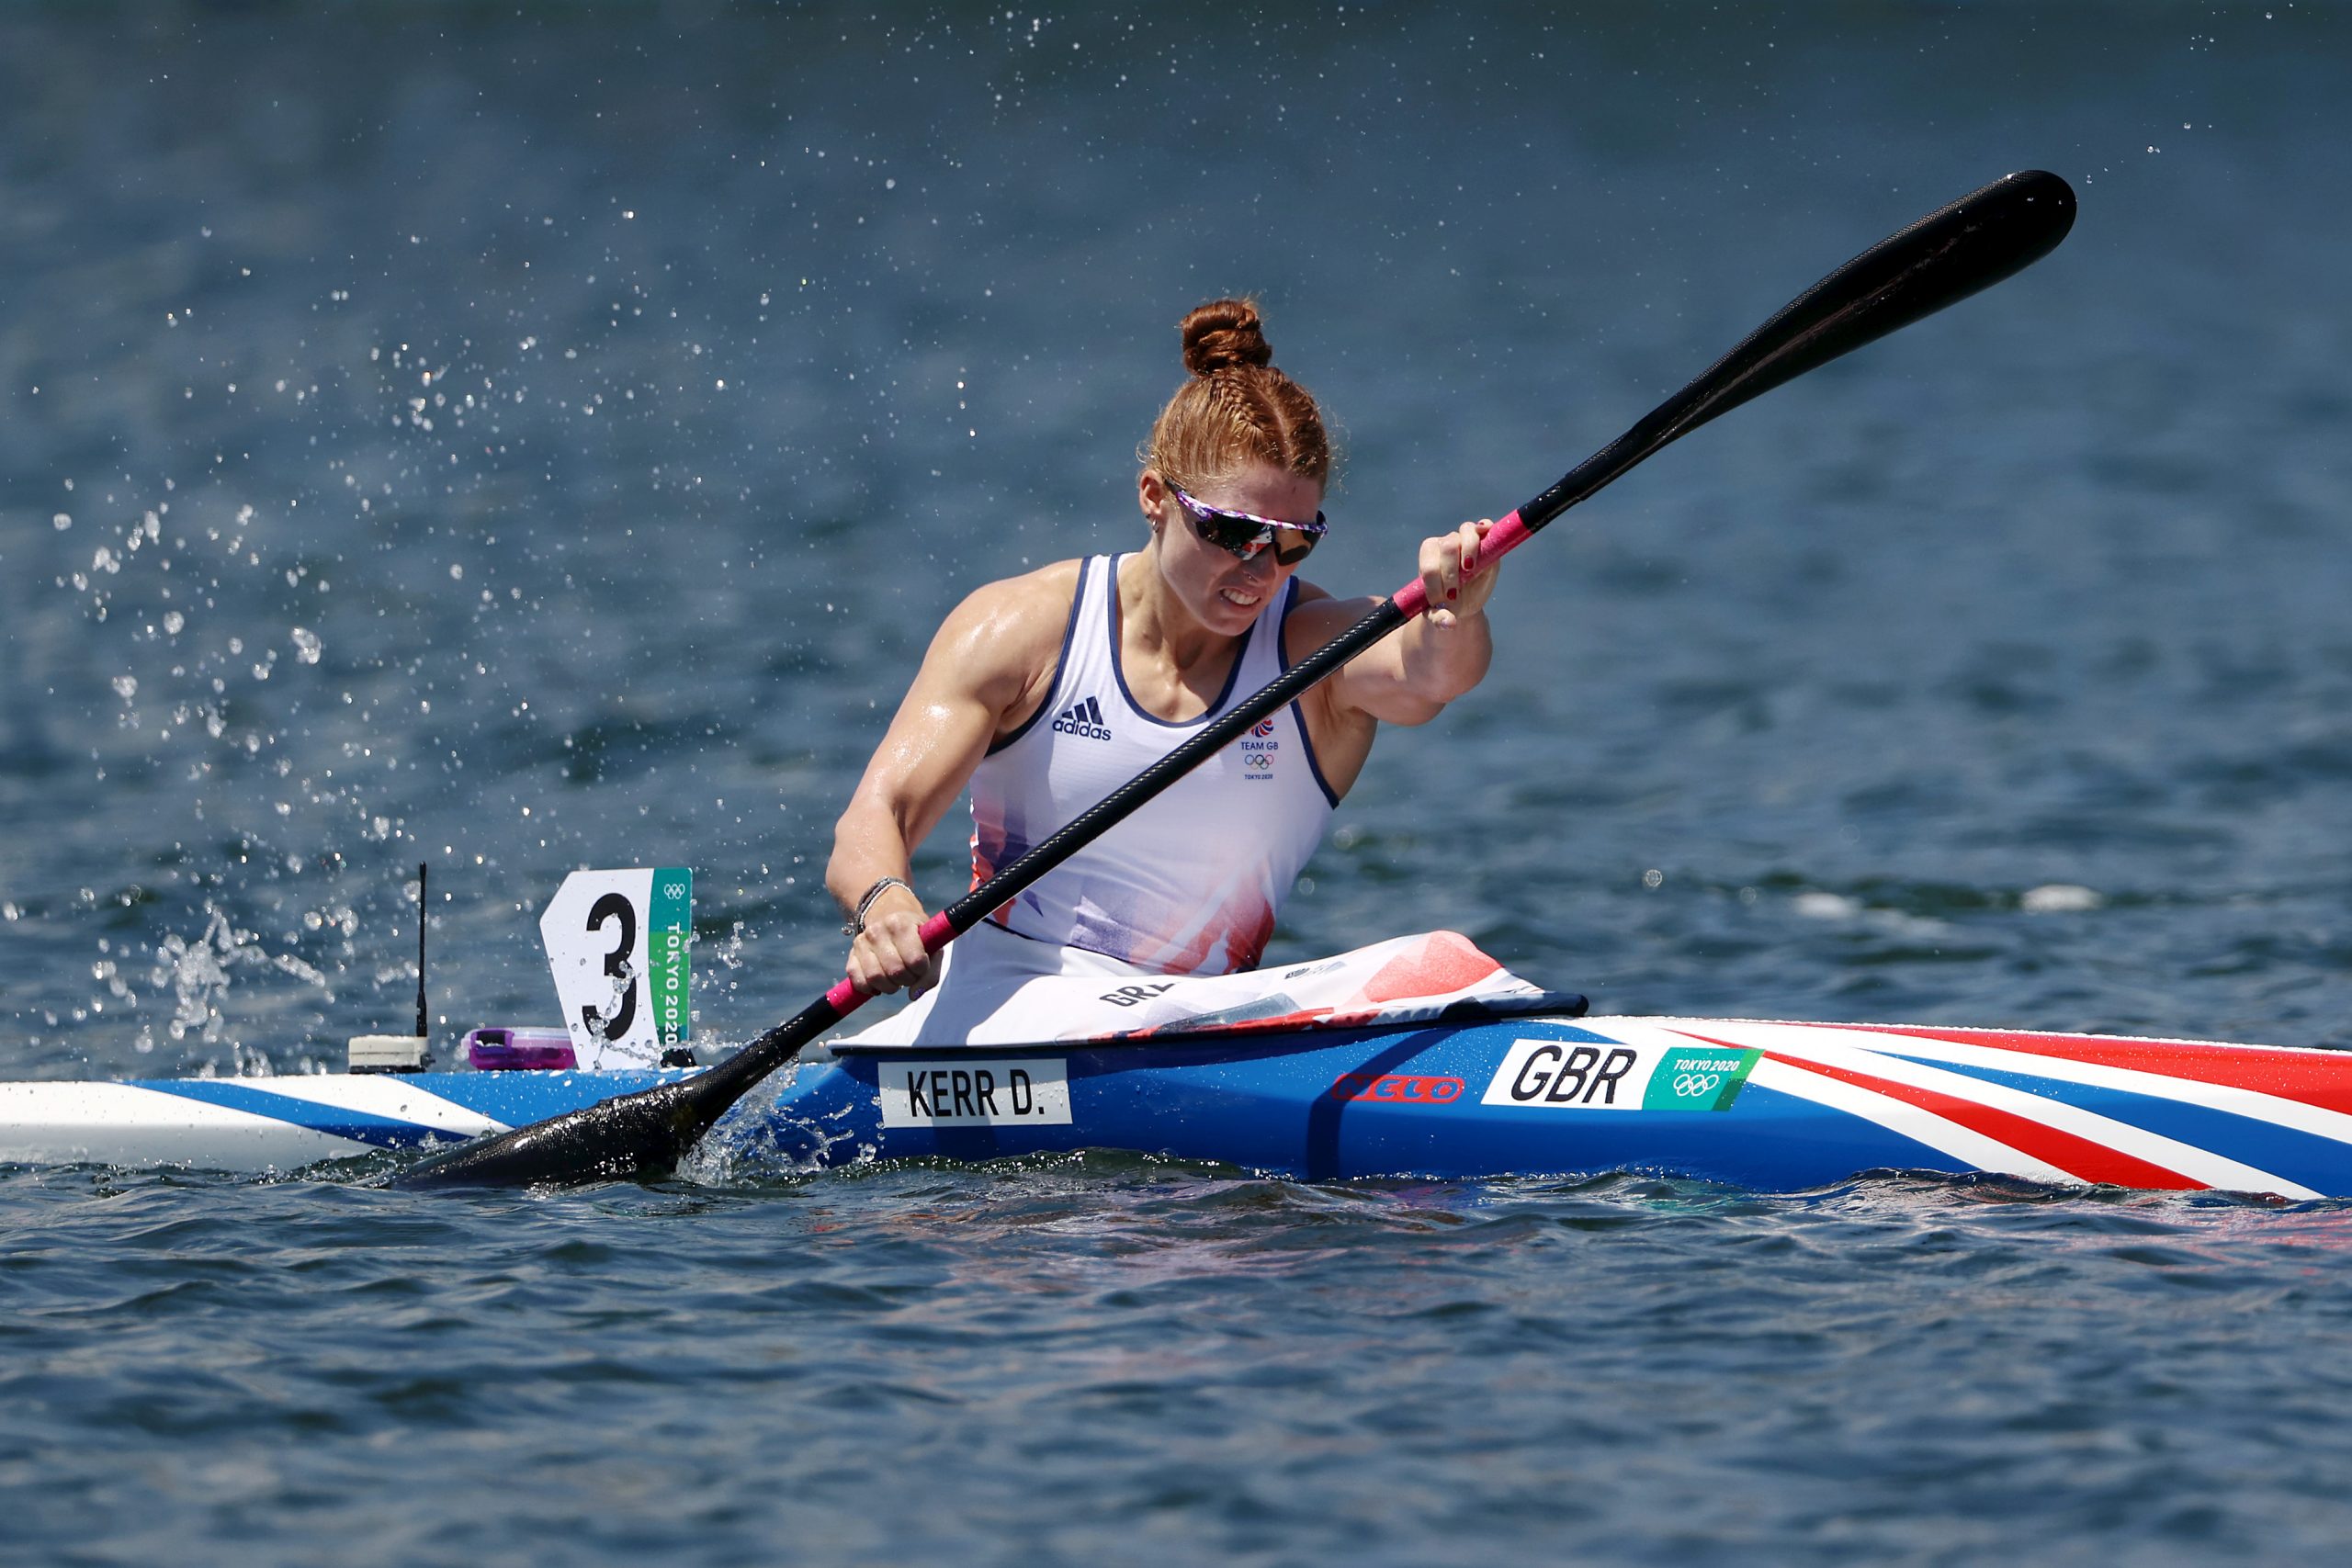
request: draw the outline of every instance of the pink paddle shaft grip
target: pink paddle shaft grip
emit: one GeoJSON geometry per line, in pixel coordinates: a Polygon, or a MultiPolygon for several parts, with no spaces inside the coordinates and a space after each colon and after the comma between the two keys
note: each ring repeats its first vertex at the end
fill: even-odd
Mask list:
{"type": "MultiPolygon", "coordinates": [[[[927,952],[935,953],[955,939],[956,933],[945,913],[942,911],[929,918],[922,926],[919,933],[927,952]]],[[[857,990],[846,976],[827,992],[825,1001],[841,1016],[845,1017],[871,998],[868,994],[857,990]]]]}
{"type": "MultiPolygon", "coordinates": [[[[1474,576],[1489,562],[1507,553],[1532,537],[1532,531],[1525,526],[1516,511],[1496,522],[1481,542],[1477,565],[1466,576],[1474,576]]],[[[1409,620],[1421,615],[1430,607],[1421,581],[1418,578],[1391,596],[1391,601],[1409,620]]]]}

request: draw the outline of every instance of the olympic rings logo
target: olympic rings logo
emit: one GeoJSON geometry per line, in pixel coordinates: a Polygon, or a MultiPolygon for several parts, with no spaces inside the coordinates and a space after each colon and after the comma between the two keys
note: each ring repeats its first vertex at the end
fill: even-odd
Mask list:
{"type": "Polygon", "coordinates": [[[1722,1075],[1715,1073],[1686,1073],[1678,1076],[1673,1082],[1674,1091],[1678,1098],[1696,1098],[1713,1093],[1720,1089],[1723,1081],[1722,1075]]]}
{"type": "Polygon", "coordinates": [[[1462,1097],[1467,1086],[1459,1077],[1397,1075],[1347,1074],[1335,1080],[1328,1092],[1334,1100],[1372,1100],[1394,1103],[1447,1104],[1462,1097]]]}
{"type": "Polygon", "coordinates": [[[1248,768],[1261,770],[1272,769],[1272,754],[1261,752],[1252,752],[1244,756],[1244,765],[1248,768]]]}

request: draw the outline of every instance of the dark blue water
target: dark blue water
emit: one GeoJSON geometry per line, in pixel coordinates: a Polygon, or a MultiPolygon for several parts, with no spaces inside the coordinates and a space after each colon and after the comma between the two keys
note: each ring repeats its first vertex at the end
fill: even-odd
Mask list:
{"type": "MultiPolygon", "coordinates": [[[[1131,452],[1175,377],[1173,321],[1204,296],[1257,291],[1282,363],[1325,397],[1348,448],[1317,581],[1350,592],[1396,587],[1432,526],[1514,506],[1609,439],[1837,260],[2007,168],[2052,167],[2083,200],[2069,244],[2016,282],[1776,393],[1662,455],[1513,558],[1496,608],[1505,662],[1437,725],[1385,738],[1286,914],[1277,960],[1442,925],[1606,1010],[1910,1020],[2352,1044],[2352,653],[2346,518],[2352,15],[2282,1],[2227,6],[1833,5],[1514,16],[1392,6],[1290,11],[171,6],[16,10],[0,32],[0,1052],[9,1078],[303,1069],[407,1017],[413,867],[430,861],[439,1026],[551,1019],[535,913],[576,865],[695,866],[700,1035],[737,1041],[805,1003],[840,961],[820,867],[832,818],[937,617],[975,582],[1136,537],[1131,452]]],[[[901,1170],[480,1200],[100,1170],[0,1172],[0,1539],[26,1561],[1094,1561],[2173,1562],[2300,1558],[2343,1540],[2344,1211],[1876,1178],[1774,1198],[1635,1179],[1315,1189],[1110,1154],[1024,1168],[901,1170]]],[[[934,899],[958,886],[952,829],[917,868],[934,899]]]]}

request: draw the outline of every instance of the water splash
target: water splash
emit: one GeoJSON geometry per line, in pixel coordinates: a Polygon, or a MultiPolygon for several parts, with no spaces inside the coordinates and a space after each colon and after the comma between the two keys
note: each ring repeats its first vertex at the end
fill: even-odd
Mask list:
{"type": "MultiPolygon", "coordinates": [[[[171,992],[174,1010],[164,1027],[166,1036],[175,1043],[194,1039],[205,1045],[227,1044],[231,1053],[230,1070],[236,1076],[268,1076],[274,1068],[266,1055],[229,1035],[223,1000],[240,970],[288,975],[317,989],[322,998],[332,1000],[326,978],[321,971],[291,953],[269,952],[254,932],[236,927],[225,912],[208,900],[204,907],[207,922],[204,931],[191,942],[175,931],[159,942],[149,980],[152,989],[171,992]]],[[[142,1029],[137,1045],[142,1054],[153,1050],[153,1033],[142,1029]]]]}

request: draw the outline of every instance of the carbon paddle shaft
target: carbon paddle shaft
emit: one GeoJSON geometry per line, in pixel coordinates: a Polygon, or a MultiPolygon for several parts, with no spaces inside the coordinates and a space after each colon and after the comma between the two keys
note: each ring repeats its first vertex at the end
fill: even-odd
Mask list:
{"type": "MultiPolygon", "coordinates": [[[[2014,275],[2054,248],[2072,228],[2076,203],[2064,180],[2044,171],[2008,175],[1926,217],[1845,264],[1774,315],[1728,354],[1613,442],[1494,526],[1482,547],[1481,563],[1498,558],[1660,449],[1744,401],[2014,275]]],[[[424,1160],[394,1180],[399,1187],[569,1184],[667,1173],[729,1107],[865,1000],[846,981],[704,1074],[469,1144],[424,1160]]],[[[1323,647],[924,923],[926,947],[936,952],[1220,750],[1429,607],[1418,578],[1323,647]]]]}

